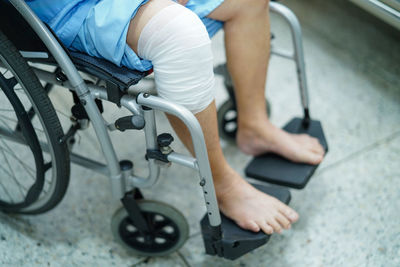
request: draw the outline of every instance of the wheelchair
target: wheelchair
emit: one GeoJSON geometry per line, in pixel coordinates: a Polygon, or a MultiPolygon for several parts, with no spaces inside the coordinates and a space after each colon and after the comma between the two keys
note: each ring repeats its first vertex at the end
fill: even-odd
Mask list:
{"type": "MultiPolygon", "coordinates": [[[[121,201],[122,205],[114,214],[111,225],[112,232],[116,240],[135,255],[160,256],[169,254],[179,249],[185,242],[189,234],[188,222],[179,210],[167,204],[146,199],[140,189],[151,187],[158,181],[161,167],[174,163],[193,169],[199,173],[199,186],[203,193],[207,213],[200,222],[206,253],[233,260],[266,243],[271,236],[261,233],[254,233],[241,229],[232,221],[219,212],[203,134],[200,125],[192,113],[183,107],[158,97],[153,90],[132,89],[141,79],[145,79],[150,74],[116,66],[108,61],[65,49],[48,27],[42,23],[22,0],[0,1],[0,157],[2,161],[0,167],[0,210],[8,213],[37,214],[52,210],[62,199],[68,186],[71,162],[108,176],[113,197],[121,201]],[[148,177],[141,177],[135,174],[131,160],[119,160],[109,137],[109,131],[125,131],[129,130],[144,131],[146,147],[145,156],[148,166],[148,177]],[[157,134],[155,110],[175,115],[188,127],[192,138],[195,153],[194,157],[175,152],[172,148],[173,136],[168,133],[157,134]],[[94,129],[105,159],[105,164],[73,152],[77,132],[88,128],[90,123],[94,129]],[[70,116],[71,126],[65,134],[48,93],[55,84],[70,90],[74,101],[70,116]],[[109,101],[119,108],[124,107],[132,114],[109,123],[102,117],[103,107],[102,101],[109,101]],[[55,71],[49,71],[36,67],[35,63],[52,66],[55,71]]],[[[287,131],[306,132],[318,137],[327,151],[327,145],[320,123],[310,119],[305,71],[302,51],[300,26],[294,14],[281,4],[271,2],[271,11],[281,15],[290,24],[294,45],[294,54],[273,49],[272,54],[294,59],[296,63],[302,102],[304,110],[304,119],[296,118],[288,124],[287,131]]],[[[253,160],[246,169],[247,175],[263,181],[295,188],[303,188],[317,166],[290,163],[274,155],[264,155],[253,160]],[[265,171],[265,166],[259,167],[268,161],[277,177],[256,174],[265,171]],[[293,171],[300,174],[293,178],[293,171]]],[[[216,73],[223,75],[230,98],[218,111],[221,136],[231,140],[236,134],[236,116],[226,118],[227,114],[236,111],[233,84],[225,65],[216,67],[216,73]]],[[[290,200],[290,191],[282,187],[273,187],[257,184],[258,189],[276,197],[287,204],[290,200]]]]}

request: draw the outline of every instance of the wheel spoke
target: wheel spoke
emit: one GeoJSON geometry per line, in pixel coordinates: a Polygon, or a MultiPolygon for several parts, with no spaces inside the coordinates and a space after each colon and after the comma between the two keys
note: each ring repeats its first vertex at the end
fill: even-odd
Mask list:
{"type": "MultiPolygon", "coordinates": [[[[52,168],[52,163],[51,161],[44,164],[44,173],[45,173],[52,168]]],[[[45,184],[46,184],[50,185],[51,183],[48,179],[44,179],[45,184]]],[[[47,192],[48,191],[43,189],[43,190],[46,194],[47,192]]]]}
{"type": "Polygon", "coordinates": [[[6,120],[13,122],[18,123],[18,120],[16,118],[12,118],[4,115],[0,115],[0,117],[1,117],[6,120]]]}
{"type": "Polygon", "coordinates": [[[155,236],[158,237],[165,239],[168,241],[173,240],[175,237],[175,235],[171,233],[161,232],[157,233],[156,232],[155,236]]]}
{"type": "MultiPolygon", "coordinates": [[[[8,212],[20,213],[25,211],[33,214],[47,211],[56,205],[62,198],[67,185],[64,181],[69,178],[69,165],[68,150],[66,146],[58,147],[58,141],[54,137],[63,134],[62,126],[59,122],[61,112],[55,112],[53,104],[49,99],[41,83],[33,73],[24,71],[32,64],[26,62],[17,50],[10,46],[4,47],[4,51],[0,51],[0,132],[0,209],[4,209],[8,212]],[[21,202],[21,192],[24,197],[21,202]],[[55,158],[60,160],[55,162],[55,158]],[[26,199],[27,195],[31,199],[26,199]]],[[[61,111],[68,113],[68,108],[61,107],[61,111]]],[[[5,36],[1,36],[1,40],[5,40],[5,36]]]]}
{"type": "MultiPolygon", "coordinates": [[[[35,112],[32,106],[27,113],[27,115],[30,121],[32,122],[32,120],[35,114],[35,112]]],[[[19,122],[15,128],[16,133],[17,132],[20,132],[21,131],[21,127],[19,122]]]]}
{"type": "Polygon", "coordinates": [[[2,149],[3,150],[7,152],[17,161],[26,169],[28,174],[34,179],[32,180],[36,180],[36,178],[34,174],[36,173],[33,169],[17,157],[10,147],[3,141],[5,140],[0,139],[0,142],[7,148],[6,150],[3,146],[2,149]],[[27,170],[29,170],[33,173],[31,173],[27,170]]]}
{"type": "Polygon", "coordinates": [[[71,118],[71,115],[69,115],[58,109],[55,109],[55,111],[61,115],[63,115],[66,119],[67,117],[70,121],[71,118]]]}
{"type": "Polygon", "coordinates": [[[12,109],[0,109],[0,111],[9,112],[14,112],[14,110],[12,109]]]}
{"type": "MultiPolygon", "coordinates": [[[[10,170],[12,170],[11,165],[10,165],[8,160],[7,157],[4,152],[9,152],[9,150],[8,149],[4,149],[4,147],[0,146],[0,150],[3,155],[5,158],[7,164],[10,170]]],[[[0,166],[0,168],[4,170],[11,178],[12,176],[13,175],[4,168],[5,167],[0,166]]],[[[28,171],[26,172],[29,174],[31,174],[28,171]]],[[[15,158],[14,155],[13,158],[15,158]]],[[[32,172],[34,172],[33,169],[32,172]]],[[[25,187],[24,189],[26,189],[25,187]]],[[[26,167],[25,168],[26,170],[26,167]]]]}
{"type": "Polygon", "coordinates": [[[164,221],[155,222],[154,227],[155,232],[159,232],[162,231],[163,228],[170,225],[170,222],[166,220],[162,220],[164,221]]]}
{"type": "MultiPolygon", "coordinates": [[[[21,188],[24,188],[26,191],[26,188],[20,184],[20,183],[17,178],[16,179],[15,173],[8,160],[8,158],[5,154],[3,149],[0,149],[5,159],[5,163],[6,162],[11,173],[8,173],[11,178],[13,178],[13,179],[17,185],[22,197],[24,198],[24,193],[21,188]]],[[[1,167],[4,171],[6,171],[5,168],[1,167]]]]}
{"type": "MultiPolygon", "coordinates": [[[[13,122],[17,124],[19,123],[18,120],[17,120],[13,118],[8,117],[3,115],[0,115],[0,117],[7,119],[9,121],[13,122]]],[[[38,128],[33,126],[33,125],[31,126],[37,131],[42,132],[40,133],[45,133],[44,130],[38,128]]],[[[2,121],[4,125],[8,128],[10,129],[8,130],[15,131],[9,127],[5,122],[5,121],[0,118],[0,121],[2,121]]]]}
{"type": "Polygon", "coordinates": [[[5,70],[2,74],[2,76],[6,75],[9,71],[9,69],[5,69],[5,70]]]}
{"type": "Polygon", "coordinates": [[[44,172],[47,172],[52,166],[52,162],[51,161],[44,164],[44,172]]]}
{"type": "Polygon", "coordinates": [[[10,88],[14,88],[14,87],[18,82],[16,78],[14,77],[10,77],[12,78],[7,79],[7,82],[10,88]]]}
{"type": "Polygon", "coordinates": [[[230,124],[225,124],[223,127],[226,132],[229,133],[236,132],[237,130],[237,125],[234,123],[228,123],[230,124]]]}
{"type": "Polygon", "coordinates": [[[10,194],[7,190],[5,186],[1,183],[1,179],[0,181],[0,184],[4,191],[8,196],[11,202],[11,203],[15,203],[14,199],[12,198],[10,194]]]}
{"type": "Polygon", "coordinates": [[[2,115],[0,115],[0,122],[2,122],[2,124],[6,127],[7,127],[10,132],[13,132],[13,129],[10,128],[6,122],[2,119],[3,117],[8,118],[2,115]]]}
{"type": "Polygon", "coordinates": [[[150,228],[151,230],[154,227],[155,215],[154,213],[142,213],[144,216],[146,220],[147,224],[150,228]]]}
{"type": "Polygon", "coordinates": [[[135,239],[136,241],[136,239],[140,234],[140,232],[139,231],[135,231],[135,232],[130,233],[125,236],[130,239],[135,239]]]}
{"type": "Polygon", "coordinates": [[[232,122],[236,122],[237,121],[237,117],[233,117],[235,118],[225,119],[224,121],[226,124],[232,122]]]}
{"type": "MultiPolygon", "coordinates": [[[[13,158],[19,162],[33,180],[35,180],[36,179],[34,174],[35,172],[31,167],[27,165],[19,159],[18,159],[16,155],[10,154],[13,158]]],[[[10,152],[10,151],[3,148],[1,149],[4,150],[8,152],[10,152]]]]}
{"type": "MultiPolygon", "coordinates": [[[[2,166],[0,164],[0,169],[4,171],[8,176],[12,178],[12,176],[10,172],[2,166]]],[[[3,152],[1,149],[0,150],[3,152]]]]}
{"type": "MultiPolygon", "coordinates": [[[[15,179],[13,176],[13,174],[12,174],[6,169],[0,165],[0,169],[4,171],[4,173],[6,173],[9,177],[14,179],[16,183],[22,187],[23,189],[27,190],[26,187],[25,187],[22,185],[16,180],[15,179]]],[[[21,194],[23,195],[22,191],[21,194]]]]}

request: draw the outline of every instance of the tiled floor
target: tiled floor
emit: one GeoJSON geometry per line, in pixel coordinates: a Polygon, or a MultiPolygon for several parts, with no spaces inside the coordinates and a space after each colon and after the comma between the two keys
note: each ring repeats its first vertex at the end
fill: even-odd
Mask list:
{"type": "MultiPolygon", "coordinates": [[[[300,221],[282,235],[274,235],[268,244],[233,262],[205,255],[198,223],[204,212],[201,192],[191,170],[173,165],[168,171],[163,170],[161,183],[150,191],[146,190],[144,195],[170,203],[182,211],[189,221],[191,237],[180,251],[168,257],[147,259],[134,257],[113,241],[110,229],[110,217],[119,204],[112,201],[107,178],[73,165],[70,186],[62,203],[53,211],[37,216],[8,216],[0,213],[0,266],[137,266],[290,266],[400,266],[400,34],[371,16],[344,0],[333,1],[313,0],[283,1],[298,15],[303,27],[305,53],[311,100],[311,113],[313,117],[322,120],[330,147],[330,152],[306,188],[300,191],[292,190],[292,205],[301,215],[300,221]]],[[[272,57],[267,91],[272,107],[272,121],[280,126],[301,112],[292,61],[272,57]]],[[[142,133],[112,134],[122,158],[133,158],[137,171],[144,170],[146,166],[143,160],[143,144],[133,140],[142,140],[142,133]]],[[[229,162],[241,172],[250,158],[239,152],[236,147],[223,142],[224,151],[229,162]]],[[[92,130],[82,133],[78,150],[93,155],[99,152],[92,130]]],[[[276,46],[287,46],[289,35],[285,25],[278,17],[272,16],[273,31],[277,37],[276,46]]],[[[222,33],[213,38],[216,64],[224,61],[222,33]]],[[[217,77],[217,101],[219,105],[228,98],[222,87],[222,80],[217,77]]],[[[61,91],[55,91],[52,96],[60,110],[69,105],[60,102],[61,91]]],[[[158,119],[160,131],[171,131],[161,113],[158,119]]],[[[183,151],[181,143],[175,142],[174,150],[183,151]]],[[[113,108],[106,116],[115,115],[113,108]]]]}

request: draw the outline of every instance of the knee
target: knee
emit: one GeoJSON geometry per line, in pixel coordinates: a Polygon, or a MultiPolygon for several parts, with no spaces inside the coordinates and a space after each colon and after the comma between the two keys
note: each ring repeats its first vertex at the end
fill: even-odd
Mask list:
{"type": "Polygon", "coordinates": [[[138,51],[140,56],[153,62],[156,85],[159,96],[178,104],[182,105],[194,113],[201,111],[209,105],[214,98],[213,93],[214,78],[213,69],[213,60],[211,48],[211,42],[205,27],[199,18],[193,13],[184,7],[174,6],[155,16],[143,30],[139,39],[138,51]]]}
{"type": "Polygon", "coordinates": [[[207,46],[211,42],[206,29],[204,25],[197,15],[188,9],[178,4],[174,4],[165,8],[155,15],[146,25],[140,35],[138,43],[138,50],[139,56],[155,62],[159,57],[164,55],[162,52],[168,53],[170,55],[175,53],[175,51],[189,50],[201,46],[207,46]]]}

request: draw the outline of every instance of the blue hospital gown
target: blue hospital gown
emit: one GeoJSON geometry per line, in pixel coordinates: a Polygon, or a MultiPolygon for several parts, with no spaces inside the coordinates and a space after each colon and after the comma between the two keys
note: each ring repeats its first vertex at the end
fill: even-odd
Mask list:
{"type": "MultiPolygon", "coordinates": [[[[136,54],[126,43],[126,37],[130,21],[135,15],[139,7],[150,0],[36,0],[26,0],[27,3],[39,17],[43,21],[49,25],[67,48],[78,51],[84,52],[92,56],[106,59],[119,66],[123,66],[141,71],[147,71],[153,67],[150,61],[139,58],[136,54]]],[[[225,0],[190,0],[185,6],[198,15],[206,27],[211,38],[223,26],[222,22],[207,18],[205,17],[225,0]]]]}

